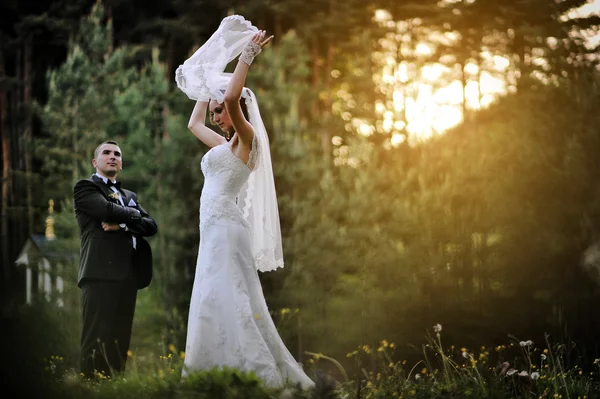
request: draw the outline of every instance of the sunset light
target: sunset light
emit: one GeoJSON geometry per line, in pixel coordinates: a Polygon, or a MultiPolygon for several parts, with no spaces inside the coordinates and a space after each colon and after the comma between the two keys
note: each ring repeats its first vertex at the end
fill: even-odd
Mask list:
{"type": "MultiPolygon", "coordinates": [[[[511,64],[508,58],[486,51],[480,53],[481,66],[469,61],[464,67],[465,79],[465,88],[461,81],[460,69],[456,63],[427,62],[427,57],[433,55],[438,44],[451,45],[458,40],[458,35],[452,32],[442,33],[418,29],[421,23],[419,19],[411,20],[411,26],[405,21],[392,21],[390,13],[384,10],[377,10],[373,18],[383,27],[389,28],[390,32],[384,39],[380,39],[381,51],[374,54],[373,58],[381,67],[380,75],[375,75],[374,80],[382,92],[386,93],[388,100],[384,103],[380,102],[376,104],[376,111],[381,118],[381,123],[374,127],[364,122],[359,124],[358,133],[367,136],[377,131],[384,133],[391,133],[390,145],[398,145],[405,141],[405,134],[409,143],[413,144],[446,131],[462,122],[463,118],[463,101],[465,110],[477,110],[489,106],[495,99],[513,90],[511,64]],[[419,40],[415,42],[415,31],[422,37],[426,37],[428,41],[419,40]]],[[[564,18],[574,18],[600,13],[600,0],[594,2],[568,13],[564,18]]],[[[599,45],[600,36],[597,32],[585,32],[589,45],[599,45]]],[[[542,57],[532,61],[538,65],[542,66],[546,62],[542,57]]],[[[544,82],[544,76],[535,76],[544,82]]]]}

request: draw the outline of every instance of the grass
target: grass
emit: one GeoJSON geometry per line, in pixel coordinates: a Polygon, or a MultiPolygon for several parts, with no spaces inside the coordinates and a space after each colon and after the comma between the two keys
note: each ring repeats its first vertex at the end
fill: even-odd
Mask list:
{"type": "Polygon", "coordinates": [[[380,398],[556,398],[579,399],[600,398],[600,358],[588,365],[576,365],[569,369],[564,366],[568,348],[561,344],[552,345],[547,338],[541,347],[536,347],[532,341],[520,341],[513,337],[507,344],[494,347],[482,346],[478,349],[449,347],[445,348],[442,343],[441,325],[436,325],[434,336],[428,335],[427,344],[422,346],[422,359],[413,365],[401,360],[396,362],[394,354],[395,344],[382,340],[377,348],[363,345],[347,355],[348,359],[353,359],[359,374],[356,378],[341,384],[339,390],[342,397],[371,399],[380,398]]]}
{"type": "Polygon", "coordinates": [[[351,399],[408,398],[547,398],[588,399],[600,397],[599,381],[600,359],[584,369],[578,365],[567,370],[563,361],[568,349],[562,344],[552,345],[547,341],[537,348],[532,341],[519,341],[514,338],[504,346],[472,348],[443,347],[441,325],[433,336],[428,336],[427,343],[422,346],[422,359],[413,364],[395,358],[396,345],[383,339],[378,346],[362,345],[346,355],[355,373],[354,377],[338,361],[320,353],[313,353],[309,363],[309,374],[315,375],[316,370],[328,368],[335,370],[341,381],[335,383],[331,378],[318,376],[316,389],[304,393],[292,387],[276,390],[265,388],[254,375],[227,369],[201,372],[181,381],[182,354],[173,346],[167,347],[168,353],[149,363],[150,359],[145,358],[141,361],[134,353],[130,354],[129,369],[125,376],[96,383],[83,381],[71,371],[63,367],[63,360],[58,356],[49,358],[46,370],[67,397],[82,397],[103,399],[128,398],[339,398],[351,399]]]}
{"type": "Polygon", "coordinates": [[[310,391],[301,391],[293,387],[281,389],[266,389],[253,374],[226,369],[201,372],[182,380],[180,376],[184,354],[175,345],[159,342],[130,352],[126,374],[113,379],[101,379],[97,382],[85,381],[75,371],[77,354],[73,347],[77,331],[65,327],[65,315],[48,316],[48,309],[28,309],[29,313],[13,319],[8,324],[14,336],[0,337],[5,342],[14,342],[14,345],[3,345],[2,377],[10,383],[3,390],[9,393],[11,388],[21,397],[108,399],[134,398],[213,399],[224,398],[349,399],[412,398],[546,398],[587,399],[600,398],[600,358],[586,365],[567,362],[572,348],[564,344],[554,344],[546,337],[545,342],[522,341],[513,336],[503,345],[473,348],[444,346],[441,325],[434,326],[434,333],[426,336],[426,343],[421,345],[419,359],[409,361],[397,358],[397,344],[383,340],[375,345],[361,345],[346,355],[346,359],[335,359],[325,354],[306,352],[311,357],[306,365],[307,373],[317,381],[317,387],[310,391]],[[318,370],[329,370],[332,378],[318,370]],[[50,326],[63,326],[54,330],[50,326]]]}

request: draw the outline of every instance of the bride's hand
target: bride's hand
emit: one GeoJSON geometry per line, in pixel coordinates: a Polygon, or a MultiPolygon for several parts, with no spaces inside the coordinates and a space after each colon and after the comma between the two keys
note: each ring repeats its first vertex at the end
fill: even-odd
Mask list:
{"type": "Polygon", "coordinates": [[[244,62],[249,66],[252,64],[254,58],[261,52],[263,47],[267,45],[273,38],[274,36],[272,35],[265,39],[265,31],[261,30],[254,35],[251,40],[247,43],[242,52],[240,56],[240,60],[244,62]]]}
{"type": "Polygon", "coordinates": [[[274,37],[274,35],[269,36],[267,39],[264,39],[266,32],[267,31],[261,30],[253,36],[252,41],[253,42],[257,44],[262,48],[264,48],[267,44],[271,42],[271,41],[274,37]]]}

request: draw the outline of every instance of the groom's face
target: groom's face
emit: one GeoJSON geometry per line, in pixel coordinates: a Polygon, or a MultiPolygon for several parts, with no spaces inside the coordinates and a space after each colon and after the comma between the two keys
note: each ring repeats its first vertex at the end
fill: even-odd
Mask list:
{"type": "Polygon", "coordinates": [[[93,166],[104,176],[114,178],[122,170],[122,156],[120,148],[116,145],[107,143],[102,145],[97,149],[94,160],[92,162],[93,166]]]}

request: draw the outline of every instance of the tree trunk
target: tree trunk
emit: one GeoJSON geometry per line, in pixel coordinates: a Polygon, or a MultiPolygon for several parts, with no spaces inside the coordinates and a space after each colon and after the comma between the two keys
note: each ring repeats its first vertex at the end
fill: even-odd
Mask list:
{"type": "Polygon", "coordinates": [[[72,172],[72,186],[74,187],[79,179],[79,159],[80,153],[78,137],[79,133],[78,128],[78,121],[77,117],[78,113],[78,101],[79,100],[75,99],[73,110],[73,125],[72,144],[73,152],[75,156],[73,159],[72,172]]]}
{"type": "MultiPolygon", "coordinates": [[[[319,54],[318,41],[316,37],[313,37],[311,43],[311,50],[312,72],[312,87],[316,94],[318,93],[319,85],[319,54]]],[[[319,108],[319,101],[318,94],[313,103],[312,116],[314,120],[318,120],[319,108]]]]}
{"type": "MultiPolygon", "coordinates": [[[[12,260],[19,250],[18,246],[22,244],[27,236],[28,231],[26,209],[26,204],[23,171],[25,170],[24,163],[24,152],[23,137],[21,133],[21,122],[22,99],[23,91],[18,88],[5,92],[7,99],[6,107],[8,108],[5,122],[8,126],[6,132],[9,136],[9,140],[11,157],[9,165],[10,169],[9,173],[10,181],[10,185],[8,193],[8,204],[10,205],[7,210],[11,218],[8,223],[9,245],[9,258],[12,260]]],[[[16,55],[13,60],[7,59],[7,67],[11,62],[15,69],[15,78],[19,83],[22,82],[23,76],[22,47],[18,46],[16,51],[16,55]]]]}
{"type": "Polygon", "coordinates": [[[466,69],[465,71],[467,60],[465,59],[460,62],[461,74],[462,96],[462,109],[463,123],[466,124],[468,115],[467,102],[466,92],[468,80],[466,74],[466,69]]]}
{"type": "Polygon", "coordinates": [[[479,53],[478,51],[477,58],[477,62],[478,70],[476,80],[477,78],[477,87],[478,99],[477,97],[479,110],[481,110],[483,106],[482,103],[483,94],[481,88],[482,72],[483,62],[480,51],[479,53]]]}
{"type": "MultiPolygon", "coordinates": [[[[0,235],[2,254],[1,258],[2,264],[2,292],[5,294],[8,290],[7,284],[11,281],[12,273],[12,264],[10,260],[9,235],[8,210],[10,189],[11,185],[11,162],[10,139],[7,121],[7,94],[4,88],[0,85],[0,131],[2,147],[2,183],[1,206],[1,216],[0,235]]],[[[5,79],[4,59],[2,50],[0,50],[0,81],[5,79]]],[[[2,303],[7,303],[4,299],[2,303]]]]}
{"type": "MultiPolygon", "coordinates": [[[[322,122],[322,118],[330,114],[331,106],[331,102],[329,98],[330,93],[328,92],[325,100],[322,101],[320,96],[321,82],[320,68],[319,67],[322,62],[319,55],[319,47],[317,38],[313,37],[311,44],[312,72],[312,86],[314,91],[317,95],[312,104],[312,119],[320,121],[321,132],[322,150],[326,157],[329,157],[331,153],[331,140],[329,131],[327,129],[327,124],[322,122]]],[[[333,45],[329,41],[327,49],[327,58],[324,72],[326,75],[324,81],[327,92],[331,83],[330,69],[333,64],[333,45]]]]}
{"type": "Polygon", "coordinates": [[[529,83],[529,72],[528,67],[525,61],[526,48],[525,47],[525,38],[524,34],[517,29],[515,33],[514,46],[515,50],[514,50],[518,57],[518,64],[516,65],[516,69],[519,74],[516,78],[517,93],[528,87],[529,83]]]}
{"type": "MultiPolygon", "coordinates": [[[[113,23],[113,10],[112,6],[109,2],[105,2],[105,6],[104,4],[106,18],[109,24],[113,23]]],[[[108,51],[109,54],[112,54],[113,50],[114,41],[114,37],[115,36],[111,35],[111,40],[109,44],[108,51]]]]}
{"type": "Polygon", "coordinates": [[[32,155],[33,148],[32,141],[32,98],[31,94],[32,90],[32,36],[30,33],[25,40],[24,49],[23,92],[24,127],[23,134],[24,139],[25,163],[25,171],[27,218],[28,234],[32,233],[34,229],[33,187],[33,178],[32,155]]]}
{"type": "MultiPolygon", "coordinates": [[[[176,68],[174,58],[175,60],[174,47],[174,39],[169,39],[167,43],[167,58],[166,71],[167,77],[166,75],[166,80],[169,86],[172,87],[173,81],[172,77],[175,75],[175,70],[176,68]]],[[[159,49],[156,49],[156,63],[159,63],[159,59],[158,55],[159,53],[159,49]]],[[[166,124],[166,119],[165,122],[166,124]]]]}
{"type": "MultiPolygon", "coordinates": [[[[160,253],[160,267],[163,272],[163,278],[162,285],[165,290],[164,295],[167,295],[166,289],[169,285],[169,279],[172,274],[170,269],[172,266],[172,262],[169,262],[167,256],[168,248],[167,241],[168,239],[164,229],[159,229],[158,233],[160,253]]],[[[167,120],[170,112],[167,102],[163,106],[162,113],[163,121],[162,132],[158,139],[159,142],[157,148],[161,148],[169,138],[169,134],[167,128],[167,120]]],[[[162,214],[168,201],[165,195],[165,188],[160,183],[157,187],[157,200],[158,204],[161,204],[159,208],[161,213],[159,216],[160,219],[165,220],[162,214]]],[[[159,181],[163,181],[162,171],[161,173],[160,171],[157,177],[159,181]]],[[[160,154],[158,158],[160,159],[160,154]]]]}
{"type": "Polygon", "coordinates": [[[298,311],[297,320],[298,345],[297,348],[297,360],[299,363],[303,363],[304,357],[303,345],[302,338],[302,313],[298,311]]]}
{"type": "Polygon", "coordinates": [[[281,17],[279,13],[276,13],[274,19],[275,17],[274,24],[274,32],[275,40],[279,40],[282,36],[283,34],[281,17]]]}
{"type": "MultiPolygon", "coordinates": [[[[331,116],[332,100],[331,102],[332,94],[332,77],[331,72],[333,68],[335,50],[332,39],[329,39],[327,46],[327,57],[324,74],[325,74],[325,91],[326,93],[324,101],[324,108],[323,106],[325,120],[329,121],[331,116]]],[[[325,128],[321,130],[322,148],[325,156],[328,160],[332,154],[332,144],[329,123],[326,123],[325,128]]]]}
{"type": "MultiPolygon", "coordinates": [[[[400,81],[399,77],[401,73],[401,67],[404,60],[404,48],[403,50],[404,42],[402,41],[397,41],[396,47],[395,58],[395,67],[393,84],[394,86],[388,95],[388,99],[393,105],[393,98],[394,92],[398,91],[402,93],[402,97],[403,106],[399,116],[395,119],[405,122],[402,131],[407,139],[408,135],[407,129],[408,123],[407,112],[406,114],[407,104],[408,89],[406,83],[400,81]]],[[[408,23],[410,27],[410,19],[408,23]]]]}
{"type": "MultiPolygon", "coordinates": [[[[483,106],[482,101],[483,93],[481,89],[482,72],[483,64],[483,60],[481,54],[481,48],[478,48],[476,53],[475,60],[477,64],[477,74],[475,78],[477,83],[477,111],[481,111],[483,106]]],[[[470,123],[474,134],[479,134],[479,130],[478,125],[476,121],[476,112],[471,113],[471,119],[470,123]]],[[[482,39],[480,38],[478,42],[480,47],[482,44],[482,39]]]]}

